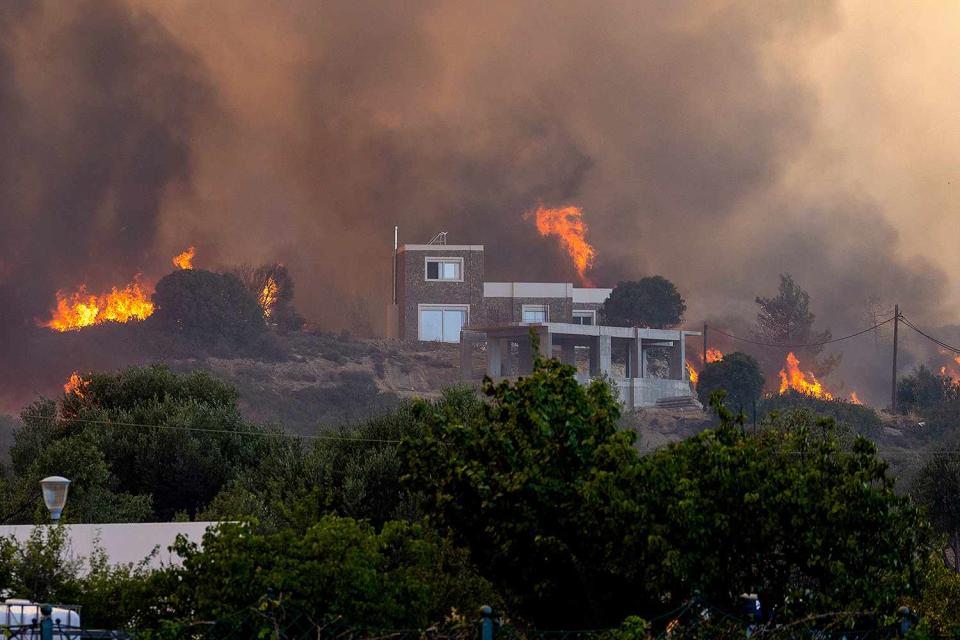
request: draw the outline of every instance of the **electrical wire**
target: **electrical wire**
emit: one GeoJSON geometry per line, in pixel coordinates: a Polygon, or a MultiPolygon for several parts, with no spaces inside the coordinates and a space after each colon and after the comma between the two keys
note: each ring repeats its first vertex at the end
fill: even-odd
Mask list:
{"type": "Polygon", "coordinates": [[[924,337],[941,347],[960,355],[960,348],[953,346],[938,339],[926,333],[913,324],[913,323],[902,314],[900,318],[905,324],[924,337]]]}
{"type": "Polygon", "coordinates": [[[102,420],[74,417],[60,417],[47,415],[21,414],[22,419],[33,419],[54,420],[61,419],[66,422],[77,422],[113,426],[136,427],[177,431],[243,436],[270,437],[282,437],[294,439],[324,440],[354,442],[393,444],[398,444],[401,440],[393,439],[357,438],[319,434],[307,435],[302,435],[278,431],[240,431],[225,429],[215,429],[174,425],[160,425],[109,420],[102,420]]]}
{"type": "Polygon", "coordinates": [[[856,337],[874,330],[893,321],[893,316],[872,326],[845,336],[828,340],[813,343],[797,344],[792,344],[770,343],[753,340],[733,335],[712,327],[708,327],[708,330],[738,341],[761,346],[783,348],[804,348],[820,346],[847,340],[856,337]]]}

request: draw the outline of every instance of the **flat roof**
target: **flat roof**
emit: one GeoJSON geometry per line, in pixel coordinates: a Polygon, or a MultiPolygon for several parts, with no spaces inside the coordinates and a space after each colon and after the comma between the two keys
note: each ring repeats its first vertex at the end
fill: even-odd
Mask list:
{"type": "Polygon", "coordinates": [[[442,245],[438,244],[403,244],[398,247],[398,252],[408,251],[484,251],[484,245],[456,245],[446,244],[442,245]]]}
{"type": "Polygon", "coordinates": [[[560,335],[595,336],[607,335],[618,338],[628,338],[632,339],[637,337],[648,340],[658,340],[677,341],[690,336],[701,336],[702,332],[677,329],[658,329],[596,325],[585,325],[570,323],[562,323],[549,322],[545,323],[514,323],[504,324],[487,327],[469,327],[469,331],[490,334],[501,337],[509,337],[526,335],[530,328],[546,328],[550,333],[560,335]]]}

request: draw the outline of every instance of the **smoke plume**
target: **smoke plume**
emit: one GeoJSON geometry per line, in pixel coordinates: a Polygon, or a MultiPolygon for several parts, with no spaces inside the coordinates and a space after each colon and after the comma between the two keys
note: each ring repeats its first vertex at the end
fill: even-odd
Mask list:
{"type": "MultiPolygon", "coordinates": [[[[864,87],[856,78],[882,76],[887,58],[852,60],[859,74],[831,63],[871,36],[849,22],[863,10],[859,3],[606,2],[414,2],[398,7],[365,0],[269,3],[247,0],[210,0],[199,4],[148,0],[87,0],[78,3],[14,2],[0,8],[0,205],[0,346],[11,363],[20,362],[16,337],[49,311],[56,289],[127,281],[136,271],[158,276],[185,245],[196,244],[200,264],[283,262],[297,281],[297,307],[312,325],[336,330],[351,324],[331,297],[379,310],[388,298],[392,225],[400,225],[401,241],[423,242],[443,230],[454,243],[485,243],[488,280],[577,280],[564,251],[521,215],[536,206],[581,206],[598,257],[590,278],[599,285],[658,273],[678,283],[688,303],[691,327],[710,317],[752,322],[754,295],[773,293],[780,272],[791,272],[811,293],[821,326],[839,335],[862,326],[870,305],[901,303],[919,322],[937,326],[957,320],[945,273],[957,266],[924,251],[926,238],[888,204],[883,176],[857,170],[861,159],[878,155],[850,114],[864,87]]],[[[838,377],[867,382],[860,396],[878,400],[887,368],[880,344],[848,347],[838,377]]],[[[915,114],[870,112],[861,119],[872,130],[894,117],[903,129],[915,114]]],[[[869,167],[894,175],[902,168],[893,161],[869,167]]]]}

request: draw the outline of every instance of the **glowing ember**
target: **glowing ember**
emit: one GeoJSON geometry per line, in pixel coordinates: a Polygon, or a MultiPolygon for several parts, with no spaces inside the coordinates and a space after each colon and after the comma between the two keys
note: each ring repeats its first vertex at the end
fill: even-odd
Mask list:
{"type": "Polygon", "coordinates": [[[272,275],[267,281],[259,296],[258,301],[263,311],[265,317],[269,318],[272,316],[276,302],[279,288],[272,275]]]}
{"type": "Polygon", "coordinates": [[[151,315],[154,309],[150,297],[151,293],[136,279],[122,289],[112,288],[110,292],[98,295],[88,294],[85,286],[81,285],[74,293],[56,292],[57,306],[52,311],[51,320],[41,325],[62,332],[77,329],[110,321],[123,323],[132,320],[142,320],[151,315]]]}
{"type": "Polygon", "coordinates": [[[172,258],[172,263],[177,267],[181,269],[192,269],[193,267],[192,262],[195,255],[195,247],[191,245],[188,249],[172,258]]]}
{"type": "Polygon", "coordinates": [[[718,362],[723,359],[723,353],[719,349],[713,348],[708,348],[706,354],[706,363],[718,362]]]}
{"type": "Polygon", "coordinates": [[[857,405],[862,405],[863,403],[859,399],[856,392],[855,391],[850,393],[850,403],[857,405]]]}
{"type": "Polygon", "coordinates": [[[779,374],[781,381],[779,391],[781,395],[791,390],[810,396],[826,400],[833,400],[833,395],[824,389],[822,385],[811,372],[800,371],[799,362],[794,353],[790,352],[786,358],[786,369],[781,369],[779,374]]]}
{"type": "Polygon", "coordinates": [[[685,364],[689,377],[690,382],[694,384],[698,382],[699,375],[692,365],[688,360],[685,364]]]}
{"type": "Polygon", "coordinates": [[[596,257],[596,250],[585,239],[587,228],[582,219],[582,211],[579,207],[571,206],[555,209],[548,209],[541,206],[534,212],[529,212],[525,217],[535,216],[536,225],[541,236],[554,235],[558,237],[561,244],[570,256],[583,284],[589,284],[589,280],[584,273],[592,266],[596,257]]]}
{"type": "Polygon", "coordinates": [[[79,373],[75,371],[71,375],[67,383],[63,387],[65,394],[73,394],[81,398],[84,396],[84,389],[89,385],[89,381],[83,380],[79,373]]]}

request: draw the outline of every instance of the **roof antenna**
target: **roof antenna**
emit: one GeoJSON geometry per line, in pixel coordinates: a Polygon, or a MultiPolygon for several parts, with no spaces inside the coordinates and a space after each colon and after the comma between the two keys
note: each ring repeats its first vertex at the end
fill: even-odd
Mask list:
{"type": "Polygon", "coordinates": [[[428,245],[447,245],[447,232],[443,231],[435,235],[428,243],[428,245]]]}

